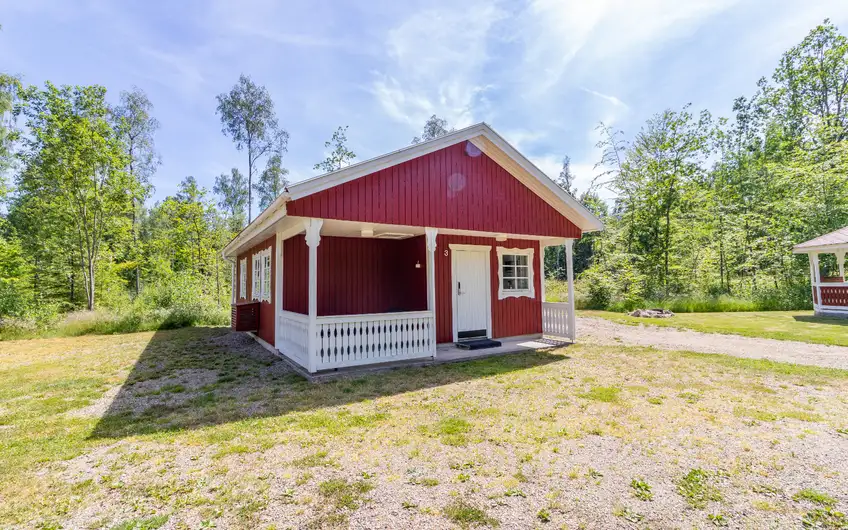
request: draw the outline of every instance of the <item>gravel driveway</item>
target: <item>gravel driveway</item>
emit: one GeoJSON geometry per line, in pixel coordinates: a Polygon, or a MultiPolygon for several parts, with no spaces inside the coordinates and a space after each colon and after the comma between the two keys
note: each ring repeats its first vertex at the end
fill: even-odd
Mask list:
{"type": "Polygon", "coordinates": [[[675,328],[646,325],[632,326],[592,317],[577,317],[577,332],[579,341],[600,344],[618,344],[653,347],[670,350],[683,350],[736,356],[844,369],[848,369],[848,347],[813,344],[803,342],[747,337],[742,336],[700,332],[675,328]]]}

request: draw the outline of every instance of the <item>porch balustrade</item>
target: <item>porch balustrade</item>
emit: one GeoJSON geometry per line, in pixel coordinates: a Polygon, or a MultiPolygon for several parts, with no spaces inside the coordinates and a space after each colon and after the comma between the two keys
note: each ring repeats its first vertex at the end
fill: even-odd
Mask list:
{"type": "Polygon", "coordinates": [[[312,365],[315,371],[422,358],[434,357],[436,351],[434,319],[431,311],[335,316],[320,316],[316,318],[314,344],[314,352],[309,353],[309,319],[307,315],[285,312],[280,315],[278,330],[281,350],[307,369],[312,365]]]}
{"type": "Polygon", "coordinates": [[[543,334],[568,338],[572,337],[570,328],[569,309],[569,304],[564,302],[542,302],[542,324],[543,334]]]}

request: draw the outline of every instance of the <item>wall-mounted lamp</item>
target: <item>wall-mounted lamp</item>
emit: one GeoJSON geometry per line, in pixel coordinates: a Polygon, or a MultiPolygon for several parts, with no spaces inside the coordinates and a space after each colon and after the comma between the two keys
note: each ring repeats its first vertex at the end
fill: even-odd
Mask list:
{"type": "Polygon", "coordinates": [[[421,267],[420,261],[417,261],[415,265],[416,270],[417,269],[420,269],[421,267]]]}

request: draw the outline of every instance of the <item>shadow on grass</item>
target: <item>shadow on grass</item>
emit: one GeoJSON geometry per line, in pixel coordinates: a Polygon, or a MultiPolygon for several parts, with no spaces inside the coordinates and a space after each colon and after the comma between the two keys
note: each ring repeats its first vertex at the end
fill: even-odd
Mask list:
{"type": "Polygon", "coordinates": [[[848,318],[827,317],[823,317],[808,315],[796,315],[792,317],[797,321],[808,323],[827,324],[831,325],[848,326],[848,318]]]}
{"type": "Polygon", "coordinates": [[[284,416],[290,413],[311,412],[320,413],[321,409],[533,368],[568,359],[565,355],[544,351],[528,352],[435,366],[403,368],[318,384],[309,383],[290,369],[287,364],[243,334],[230,332],[228,328],[185,328],[156,332],[137,360],[130,373],[91,433],[90,438],[112,438],[198,428],[249,419],[284,416]]]}

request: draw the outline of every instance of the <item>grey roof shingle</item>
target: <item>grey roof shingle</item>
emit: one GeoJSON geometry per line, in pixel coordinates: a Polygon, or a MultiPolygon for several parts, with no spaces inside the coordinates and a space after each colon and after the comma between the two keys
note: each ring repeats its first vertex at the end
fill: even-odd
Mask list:
{"type": "Polygon", "coordinates": [[[848,246],[848,226],[847,226],[840,229],[799,244],[794,246],[794,250],[802,250],[812,248],[831,246],[848,246]]]}

